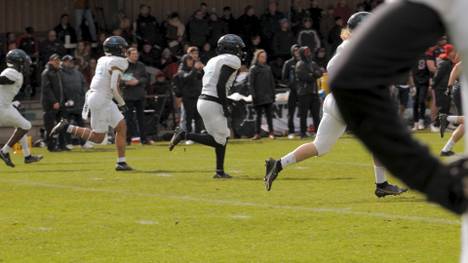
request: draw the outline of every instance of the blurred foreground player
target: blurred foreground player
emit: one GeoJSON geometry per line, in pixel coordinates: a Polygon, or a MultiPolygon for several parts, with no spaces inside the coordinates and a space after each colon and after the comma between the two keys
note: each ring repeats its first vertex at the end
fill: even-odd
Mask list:
{"type": "Polygon", "coordinates": [[[35,156],[31,155],[26,135],[32,126],[30,122],[24,118],[13,104],[14,97],[17,95],[23,84],[23,73],[27,73],[31,61],[28,55],[21,49],[13,49],[7,53],[6,58],[7,67],[0,75],[0,127],[13,127],[15,128],[14,132],[2,149],[0,151],[0,159],[4,161],[7,166],[11,167],[15,167],[14,163],[12,162],[9,154],[15,144],[19,142],[22,146],[24,157],[24,162],[27,164],[40,161],[43,156],[35,156]]]}
{"type": "MultiPolygon", "coordinates": [[[[457,214],[465,212],[467,205],[465,191],[468,172],[468,157],[446,165],[442,163],[431,154],[428,148],[423,146],[413,139],[398,115],[386,86],[390,84],[401,74],[408,72],[423,52],[437,41],[444,33],[445,25],[464,60],[468,60],[468,30],[466,26],[468,18],[465,13],[468,8],[468,0],[421,0],[405,1],[400,0],[388,2],[381,7],[354,34],[352,43],[343,50],[344,54],[338,59],[336,68],[329,72],[331,88],[343,118],[354,133],[387,169],[411,187],[424,193],[430,201],[435,202],[457,214]]],[[[465,67],[464,76],[468,72],[465,67]]]]}
{"type": "Polygon", "coordinates": [[[178,128],[175,132],[169,144],[169,150],[171,150],[182,140],[191,140],[198,143],[215,148],[216,158],[216,173],[213,178],[227,179],[232,177],[224,172],[224,163],[226,147],[230,133],[227,120],[228,113],[227,91],[232,85],[237,72],[241,65],[241,59],[245,45],[240,37],[232,34],[222,36],[218,41],[217,48],[218,56],[210,59],[204,69],[203,85],[202,92],[197,103],[197,108],[204,122],[207,133],[203,134],[190,133],[178,128]]]}
{"type": "Polygon", "coordinates": [[[86,100],[83,112],[83,118],[86,119],[90,110],[91,116],[91,129],[71,125],[65,120],[60,121],[51,132],[51,136],[64,131],[83,140],[90,141],[96,143],[102,143],[106,137],[109,127],[113,128],[115,132],[116,138],[115,142],[118,156],[116,167],[116,171],[129,171],[133,169],[126,163],[125,151],[127,126],[123,115],[120,111],[127,112],[127,107],[119,91],[119,83],[123,74],[128,67],[128,62],[126,58],[127,42],[121,37],[117,36],[113,36],[106,39],[103,44],[105,55],[98,60],[95,75],[92,80],[89,91],[86,96],[86,100]],[[113,101],[113,98],[117,102],[117,106],[113,101]]]}
{"type": "MultiPolygon", "coordinates": [[[[317,133],[314,141],[300,146],[292,152],[286,155],[279,160],[270,159],[266,161],[266,174],[264,179],[266,190],[270,190],[273,182],[276,178],[282,169],[291,164],[303,161],[312,157],[322,156],[328,153],[333,146],[346,130],[346,124],[343,120],[337,107],[333,94],[329,94],[325,99],[323,106],[323,114],[322,119],[318,127],[317,133]]],[[[374,170],[376,187],[375,194],[378,197],[383,197],[387,195],[399,195],[407,191],[407,189],[402,189],[395,185],[389,184],[385,175],[385,168],[374,159],[374,170]]],[[[331,70],[335,65],[337,59],[341,56],[342,50],[349,42],[348,38],[351,36],[352,31],[356,29],[361,22],[371,14],[367,12],[359,12],[350,17],[347,23],[348,37],[344,37],[343,43],[338,47],[335,55],[328,64],[327,70],[331,70]]]]}

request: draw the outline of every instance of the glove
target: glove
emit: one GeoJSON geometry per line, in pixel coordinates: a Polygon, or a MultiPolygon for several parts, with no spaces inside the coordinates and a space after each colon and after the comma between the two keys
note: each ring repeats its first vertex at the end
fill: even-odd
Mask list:
{"type": "Polygon", "coordinates": [[[125,104],[120,106],[119,105],[119,109],[122,114],[125,115],[129,112],[129,109],[127,105],[125,104]]]}

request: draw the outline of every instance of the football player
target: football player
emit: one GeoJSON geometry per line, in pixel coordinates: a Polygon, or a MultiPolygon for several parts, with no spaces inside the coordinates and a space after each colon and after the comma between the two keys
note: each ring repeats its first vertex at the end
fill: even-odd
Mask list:
{"type": "Polygon", "coordinates": [[[210,59],[204,69],[203,84],[202,92],[197,103],[197,108],[204,122],[207,133],[203,134],[189,133],[180,128],[176,129],[169,145],[169,150],[172,151],[177,144],[182,140],[191,140],[198,143],[215,148],[216,158],[216,171],[214,178],[228,179],[232,177],[224,172],[224,163],[226,147],[230,133],[227,121],[227,116],[229,115],[226,92],[232,85],[238,71],[241,65],[241,59],[245,45],[239,36],[232,34],[228,34],[223,36],[218,40],[217,47],[218,56],[210,59]]]}
{"type": "MultiPolygon", "coordinates": [[[[439,39],[447,30],[466,65],[468,58],[468,40],[467,19],[468,1],[464,0],[395,0],[384,3],[354,34],[352,42],[346,47],[333,70],[329,72],[331,89],[343,119],[351,130],[391,173],[405,182],[408,186],[425,194],[431,202],[435,202],[455,213],[460,214],[467,210],[468,157],[448,164],[444,164],[432,155],[428,148],[417,142],[411,135],[395,109],[393,100],[385,87],[392,83],[401,74],[410,70],[419,56],[439,39]]],[[[466,77],[468,71],[468,66],[461,69],[466,77]]]]}
{"type": "Polygon", "coordinates": [[[8,141],[0,151],[0,157],[8,167],[15,167],[15,165],[12,161],[9,153],[11,152],[13,145],[19,142],[21,144],[24,156],[24,162],[27,164],[40,161],[43,157],[31,155],[26,135],[32,126],[30,122],[23,117],[17,109],[18,102],[13,102],[14,98],[22,87],[23,83],[23,73],[28,73],[29,66],[31,61],[28,55],[22,49],[13,49],[7,53],[6,58],[7,67],[0,75],[0,126],[7,127],[14,127],[15,129],[8,141]]]}
{"type": "Polygon", "coordinates": [[[96,143],[102,143],[106,137],[109,126],[114,129],[116,138],[115,142],[118,156],[115,171],[129,171],[133,169],[127,164],[125,154],[127,126],[123,114],[127,109],[125,102],[119,92],[119,83],[122,75],[128,67],[128,62],[126,58],[127,42],[121,36],[113,36],[106,39],[103,44],[105,55],[98,60],[95,75],[92,80],[89,91],[87,92],[85,105],[83,111],[83,118],[87,118],[89,110],[91,114],[91,129],[70,125],[67,120],[63,119],[55,126],[50,136],[65,131],[73,136],[96,143]],[[113,98],[117,103],[117,105],[113,102],[113,98]]]}
{"type": "MultiPolygon", "coordinates": [[[[346,130],[346,125],[342,118],[338,109],[333,95],[329,94],[325,99],[323,106],[323,116],[318,128],[316,136],[313,142],[301,145],[297,149],[278,160],[270,159],[266,161],[266,174],[264,179],[266,190],[270,190],[273,182],[276,178],[281,170],[287,166],[316,156],[322,156],[329,152],[333,146],[346,130]]],[[[385,175],[385,168],[374,159],[374,170],[376,187],[375,194],[378,197],[383,197],[387,195],[400,195],[408,190],[401,188],[395,185],[389,184],[385,175]]],[[[327,66],[327,70],[331,70],[335,65],[337,58],[341,56],[342,50],[348,43],[352,33],[358,26],[371,13],[365,12],[358,12],[349,18],[347,25],[347,32],[343,35],[344,41],[337,49],[336,53],[327,66]]]]}

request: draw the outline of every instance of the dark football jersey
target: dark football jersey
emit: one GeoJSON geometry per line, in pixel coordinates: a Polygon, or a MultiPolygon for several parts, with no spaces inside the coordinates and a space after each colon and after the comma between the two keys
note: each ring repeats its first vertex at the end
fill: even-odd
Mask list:
{"type": "Polygon", "coordinates": [[[415,84],[429,84],[430,79],[431,75],[429,70],[427,66],[427,60],[431,59],[425,54],[419,58],[415,66],[412,71],[415,84]]]}

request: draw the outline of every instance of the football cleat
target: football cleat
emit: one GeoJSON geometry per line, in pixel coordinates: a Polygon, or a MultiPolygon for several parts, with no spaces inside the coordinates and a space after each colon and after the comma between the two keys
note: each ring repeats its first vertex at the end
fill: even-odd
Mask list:
{"type": "Polygon", "coordinates": [[[172,151],[176,145],[178,145],[185,137],[185,132],[182,128],[178,127],[175,130],[173,135],[170,141],[169,146],[169,150],[172,151]]]}
{"type": "Polygon", "coordinates": [[[67,129],[69,125],[68,121],[64,119],[63,119],[52,129],[50,134],[49,137],[51,137],[55,135],[59,134],[67,130],[67,129]]]}
{"type": "Polygon", "coordinates": [[[29,164],[41,161],[43,158],[44,157],[40,155],[34,156],[36,155],[31,155],[26,157],[25,156],[24,162],[25,164],[29,164]]]}
{"type": "Polygon", "coordinates": [[[273,182],[277,177],[280,171],[279,170],[280,163],[278,161],[271,158],[268,161],[267,159],[265,165],[266,169],[266,173],[264,178],[264,182],[266,190],[269,191],[271,190],[272,184],[273,182]]]}
{"type": "Polygon", "coordinates": [[[447,114],[440,113],[438,117],[439,117],[440,125],[440,135],[442,139],[444,136],[445,131],[448,125],[447,116],[447,114]]]}
{"type": "Polygon", "coordinates": [[[224,172],[220,172],[219,174],[218,172],[212,177],[215,179],[230,179],[233,177],[228,174],[224,172]]]}
{"type": "Polygon", "coordinates": [[[456,154],[452,151],[441,151],[440,156],[443,157],[447,157],[455,155],[456,154]]]}
{"type": "Polygon", "coordinates": [[[399,195],[408,191],[408,189],[404,188],[400,188],[396,185],[394,185],[387,183],[385,183],[381,186],[377,186],[375,191],[375,195],[379,198],[384,197],[388,195],[392,195],[395,196],[399,195]]]}
{"type": "Polygon", "coordinates": [[[1,150],[0,152],[0,159],[2,159],[5,163],[8,166],[13,168],[14,167],[15,167],[14,163],[11,161],[10,154],[8,153],[3,153],[1,150]]]}
{"type": "Polygon", "coordinates": [[[119,162],[121,163],[117,163],[115,169],[117,171],[132,171],[133,169],[133,168],[129,166],[126,162],[119,162]]]}

